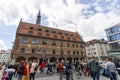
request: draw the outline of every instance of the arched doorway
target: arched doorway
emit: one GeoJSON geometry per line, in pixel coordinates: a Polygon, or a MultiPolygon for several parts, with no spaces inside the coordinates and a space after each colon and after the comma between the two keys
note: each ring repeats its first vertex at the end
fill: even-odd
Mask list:
{"type": "Polygon", "coordinates": [[[57,58],[55,57],[51,57],[50,60],[50,62],[57,62],[57,58]]]}
{"type": "Polygon", "coordinates": [[[70,57],[68,57],[67,60],[71,62],[72,62],[72,58],[70,57]]]}
{"type": "Polygon", "coordinates": [[[59,57],[58,61],[59,59],[59,61],[64,60],[66,59],[63,57],[59,57]]]}
{"type": "Polygon", "coordinates": [[[35,57],[30,57],[28,60],[28,62],[30,61],[34,62],[32,61],[35,60],[37,61],[37,58],[35,57]]]}
{"type": "Polygon", "coordinates": [[[16,57],[16,62],[20,62],[19,63],[22,61],[26,61],[26,58],[22,56],[21,56],[17,58],[16,57]]]}

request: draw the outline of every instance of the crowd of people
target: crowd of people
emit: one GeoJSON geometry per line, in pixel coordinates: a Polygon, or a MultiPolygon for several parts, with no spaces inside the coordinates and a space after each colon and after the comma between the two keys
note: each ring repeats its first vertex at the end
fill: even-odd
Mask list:
{"type": "Polygon", "coordinates": [[[117,68],[120,68],[120,66],[119,62],[117,62],[110,58],[107,59],[107,62],[106,62],[104,67],[100,65],[100,64],[93,56],[93,60],[89,61],[91,62],[86,62],[86,64],[83,64],[81,60],[75,60],[74,62],[67,60],[68,61],[62,60],[58,61],[60,62],[52,63],[53,64],[44,61],[44,59],[39,65],[36,60],[30,61],[28,62],[22,61],[19,63],[12,64],[12,63],[10,64],[0,63],[0,76],[1,80],[12,80],[12,78],[13,76],[18,78],[18,80],[35,80],[35,76],[37,71],[39,71],[41,73],[46,72],[46,74],[49,74],[50,72],[54,73],[58,73],[60,77],[59,80],[63,80],[63,75],[67,76],[66,77],[66,80],[73,80],[73,73],[74,75],[73,71],[80,71],[80,76],[82,75],[86,77],[87,76],[93,78],[93,80],[100,80],[100,77],[101,75],[106,77],[109,78],[111,79],[109,80],[119,80],[118,77],[118,73],[120,76],[120,70],[117,70],[117,68]]]}

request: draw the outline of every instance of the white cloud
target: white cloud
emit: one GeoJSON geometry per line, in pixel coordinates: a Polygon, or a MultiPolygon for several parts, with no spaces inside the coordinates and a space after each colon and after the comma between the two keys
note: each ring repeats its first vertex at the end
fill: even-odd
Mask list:
{"type": "Polygon", "coordinates": [[[120,15],[118,15],[119,10],[120,12],[120,7],[118,1],[120,0],[97,0],[93,2],[86,4],[84,4],[76,3],[75,0],[28,0],[30,1],[24,0],[8,0],[7,2],[4,0],[0,0],[0,20],[4,20],[4,21],[7,25],[14,24],[18,25],[20,18],[23,18],[26,22],[34,17],[34,19],[37,15],[39,9],[41,9],[42,14],[45,14],[47,18],[48,24],[48,26],[51,26],[56,27],[57,24],[57,28],[73,31],[75,31],[77,30],[83,37],[85,41],[87,41],[94,38],[104,38],[105,36],[105,28],[106,28],[115,24],[119,23],[120,19],[120,15]],[[94,10],[91,10],[93,9],[94,7],[94,10]],[[108,3],[110,4],[105,4],[108,3]],[[90,9],[91,7],[92,9],[90,9]],[[105,5],[107,6],[104,6],[105,5]]]}
{"type": "Polygon", "coordinates": [[[2,49],[6,49],[6,46],[3,40],[0,39],[0,51],[2,49]]]}

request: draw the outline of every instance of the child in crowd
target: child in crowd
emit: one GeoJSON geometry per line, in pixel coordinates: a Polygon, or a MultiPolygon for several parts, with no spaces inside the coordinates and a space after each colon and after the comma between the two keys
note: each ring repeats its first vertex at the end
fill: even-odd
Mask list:
{"type": "Polygon", "coordinates": [[[4,70],[2,74],[2,79],[0,80],[6,80],[7,76],[7,72],[4,70]]]}

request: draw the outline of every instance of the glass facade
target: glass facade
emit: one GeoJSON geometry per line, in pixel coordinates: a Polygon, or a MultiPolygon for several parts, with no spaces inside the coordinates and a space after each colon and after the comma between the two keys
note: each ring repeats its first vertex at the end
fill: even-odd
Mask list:
{"type": "Polygon", "coordinates": [[[106,31],[108,42],[111,42],[109,43],[110,45],[110,49],[112,50],[116,50],[120,49],[120,25],[115,25],[117,26],[113,26],[113,27],[106,30],[106,31]]]}
{"type": "Polygon", "coordinates": [[[110,50],[108,51],[108,55],[111,57],[118,59],[118,56],[120,56],[120,25],[118,25],[120,24],[116,25],[108,29],[106,29],[106,31],[108,42],[110,46],[110,50]]]}
{"type": "Polygon", "coordinates": [[[120,40],[120,33],[118,33],[107,37],[108,39],[108,41],[113,41],[120,40]]]}
{"type": "Polygon", "coordinates": [[[115,33],[120,32],[120,26],[119,25],[115,25],[117,26],[113,26],[112,28],[106,30],[106,34],[109,35],[115,33]]]}

